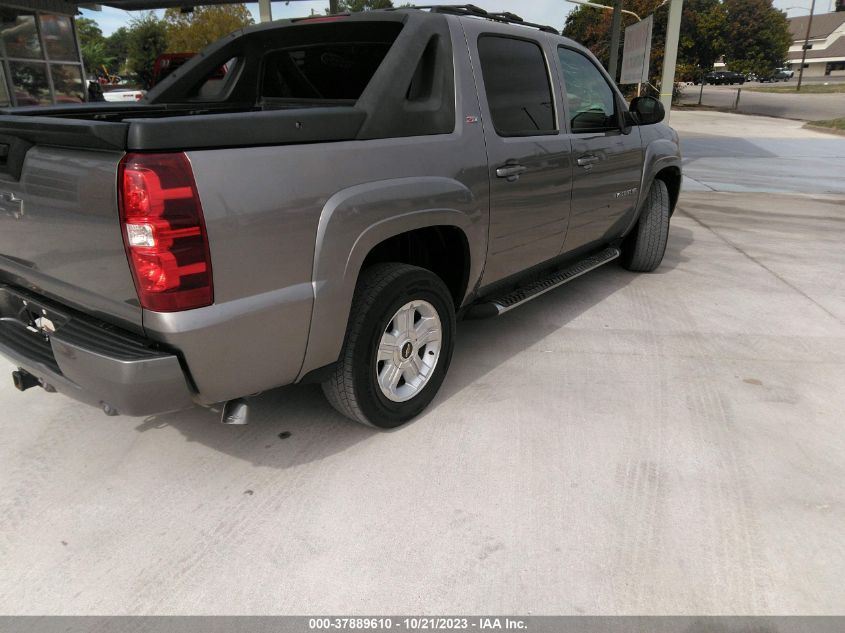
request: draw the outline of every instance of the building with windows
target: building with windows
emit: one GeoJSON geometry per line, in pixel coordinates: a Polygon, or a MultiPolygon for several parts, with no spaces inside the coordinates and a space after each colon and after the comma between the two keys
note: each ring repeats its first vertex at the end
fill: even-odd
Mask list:
{"type": "Polygon", "coordinates": [[[0,2],[0,54],[2,58],[0,66],[0,106],[21,106],[79,102],[86,100],[86,87],[83,66],[73,19],[78,7],[63,0],[21,0],[13,5],[0,2]]]}
{"type": "MultiPolygon", "coordinates": [[[[810,47],[807,51],[804,72],[804,76],[845,76],[845,10],[813,16],[809,42],[810,47]]],[[[793,41],[788,53],[788,61],[792,69],[798,72],[801,62],[803,48],[806,36],[809,16],[789,18],[789,26],[793,41]]]]}
{"type": "MultiPolygon", "coordinates": [[[[87,82],[74,21],[79,6],[97,7],[87,0],[0,0],[0,107],[42,105],[80,102],[87,100],[87,82]]],[[[198,0],[187,3],[183,0],[109,0],[101,4],[130,11],[217,4],[226,4],[232,0],[198,0]]],[[[262,22],[271,20],[270,0],[258,0],[262,22]]]]}

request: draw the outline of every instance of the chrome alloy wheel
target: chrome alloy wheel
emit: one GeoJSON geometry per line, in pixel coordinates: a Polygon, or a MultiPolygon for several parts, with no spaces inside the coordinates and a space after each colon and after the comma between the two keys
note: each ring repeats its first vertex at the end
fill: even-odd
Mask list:
{"type": "Polygon", "coordinates": [[[378,349],[375,369],[379,386],[384,396],[394,402],[405,402],[417,395],[426,385],[433,374],[441,352],[442,332],[441,320],[435,308],[429,302],[418,300],[407,303],[398,310],[387,325],[381,338],[378,349]]]}

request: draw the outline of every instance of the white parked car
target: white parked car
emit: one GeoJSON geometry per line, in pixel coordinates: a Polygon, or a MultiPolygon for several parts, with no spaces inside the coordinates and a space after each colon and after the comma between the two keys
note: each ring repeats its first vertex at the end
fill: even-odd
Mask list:
{"type": "Polygon", "coordinates": [[[147,91],[136,89],[129,90],[117,90],[103,91],[103,96],[106,102],[134,102],[141,101],[145,95],[147,91]]]}

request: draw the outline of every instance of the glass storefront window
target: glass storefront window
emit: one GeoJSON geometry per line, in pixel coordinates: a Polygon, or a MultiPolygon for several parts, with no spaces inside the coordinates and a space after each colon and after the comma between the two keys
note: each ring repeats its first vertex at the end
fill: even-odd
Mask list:
{"type": "Polygon", "coordinates": [[[2,6],[0,13],[0,108],[6,105],[27,106],[85,102],[87,93],[72,17],[68,15],[14,9],[2,6]]]}
{"type": "Polygon", "coordinates": [[[11,80],[16,101],[18,106],[37,105],[46,105],[52,103],[47,75],[47,65],[42,62],[18,62],[14,61],[9,63],[11,74],[11,80]]]}
{"type": "Polygon", "coordinates": [[[77,61],[78,57],[72,22],[69,16],[51,14],[39,14],[42,38],[47,51],[47,55],[50,60],[67,61],[77,61]]]}
{"type": "Polygon", "coordinates": [[[43,54],[36,26],[35,15],[11,9],[1,9],[0,14],[0,34],[5,50],[5,55],[12,58],[43,59],[43,54]]]}
{"type": "Polygon", "coordinates": [[[69,103],[78,103],[85,101],[85,90],[80,65],[60,64],[51,64],[51,71],[54,88],[55,100],[56,104],[69,103]]]}
{"type": "Polygon", "coordinates": [[[0,106],[5,107],[10,105],[10,99],[7,86],[5,75],[5,71],[1,63],[0,66],[0,106]]]}

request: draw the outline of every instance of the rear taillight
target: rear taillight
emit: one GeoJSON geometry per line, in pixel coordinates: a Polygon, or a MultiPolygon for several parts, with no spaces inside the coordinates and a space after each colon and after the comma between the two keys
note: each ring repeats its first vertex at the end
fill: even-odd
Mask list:
{"type": "Polygon", "coordinates": [[[213,284],[209,249],[202,211],[190,163],[184,153],[163,153],[159,154],[127,154],[121,161],[118,174],[120,210],[126,248],[140,302],[145,309],[163,312],[186,310],[213,304],[213,284]]]}

